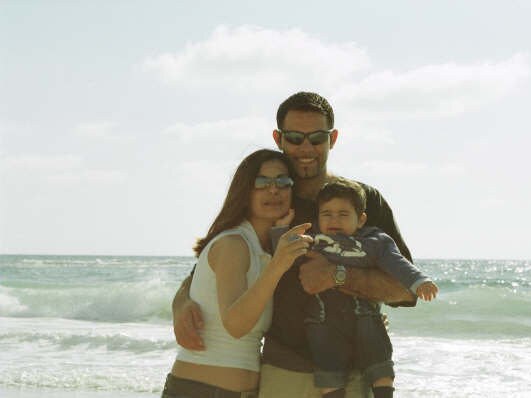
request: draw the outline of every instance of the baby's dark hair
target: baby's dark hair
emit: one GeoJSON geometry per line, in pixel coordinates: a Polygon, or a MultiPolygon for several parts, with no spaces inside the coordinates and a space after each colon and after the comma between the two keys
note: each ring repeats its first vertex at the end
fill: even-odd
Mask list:
{"type": "Polygon", "coordinates": [[[356,211],[357,215],[360,216],[366,209],[366,195],[365,191],[361,185],[355,182],[339,178],[337,178],[332,181],[324,185],[317,195],[317,203],[319,207],[323,204],[335,198],[342,198],[350,201],[356,211]]]}

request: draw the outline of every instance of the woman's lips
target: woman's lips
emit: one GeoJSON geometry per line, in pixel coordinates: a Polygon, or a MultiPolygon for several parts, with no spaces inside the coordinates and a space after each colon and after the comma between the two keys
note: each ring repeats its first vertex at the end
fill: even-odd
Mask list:
{"type": "Polygon", "coordinates": [[[283,201],[268,201],[263,203],[265,204],[263,205],[270,206],[279,206],[283,204],[283,201]]]}

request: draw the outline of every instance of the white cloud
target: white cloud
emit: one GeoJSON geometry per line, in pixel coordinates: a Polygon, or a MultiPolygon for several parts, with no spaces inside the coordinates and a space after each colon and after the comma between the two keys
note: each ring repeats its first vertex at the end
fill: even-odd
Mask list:
{"type": "Polygon", "coordinates": [[[364,49],[351,42],[327,43],[298,29],[274,30],[251,26],[242,26],[234,28],[222,26],[216,28],[206,40],[187,44],[181,52],[174,54],[167,53],[145,59],[144,64],[147,68],[158,72],[165,81],[176,84],[200,88],[209,87],[222,87],[230,92],[239,91],[251,93],[257,90],[269,92],[287,91],[308,87],[333,87],[345,79],[350,79],[352,75],[369,67],[370,61],[364,49]]]}
{"type": "Polygon", "coordinates": [[[12,156],[7,156],[1,159],[0,164],[2,170],[12,171],[16,170],[39,171],[49,171],[70,169],[79,167],[82,163],[82,158],[74,155],[56,155],[52,156],[36,155],[10,155],[12,156]]]}
{"type": "Polygon", "coordinates": [[[218,192],[225,192],[235,170],[241,159],[232,159],[224,162],[212,162],[208,160],[201,160],[185,161],[176,165],[170,170],[175,180],[175,188],[181,191],[183,186],[192,187],[197,191],[218,192]]]}
{"type": "Polygon", "coordinates": [[[401,176],[425,175],[429,168],[429,166],[423,163],[413,163],[393,161],[370,161],[368,162],[364,162],[361,166],[364,171],[368,174],[373,175],[401,176]]]}
{"type": "Polygon", "coordinates": [[[465,174],[466,172],[466,168],[464,164],[462,163],[458,163],[452,162],[454,163],[446,163],[439,166],[438,169],[439,173],[444,176],[461,176],[465,174]]]}
{"type": "MultiPolygon", "coordinates": [[[[360,122],[349,117],[346,119],[342,119],[336,118],[337,121],[336,126],[338,128],[340,141],[342,147],[359,144],[360,142],[368,144],[372,147],[376,145],[382,145],[387,146],[395,143],[394,134],[390,129],[370,123],[358,123],[360,122]]],[[[339,113],[337,114],[344,114],[340,109],[339,113]]]]}
{"type": "Polygon", "coordinates": [[[527,57],[522,54],[516,54],[508,60],[496,63],[482,63],[463,65],[452,63],[424,66],[402,73],[392,71],[376,72],[369,75],[360,81],[350,82],[339,88],[333,99],[341,106],[352,110],[359,119],[404,119],[437,117],[455,115],[475,109],[503,97],[526,82],[530,74],[527,57]]]}
{"type": "Polygon", "coordinates": [[[114,144],[132,143],[136,139],[130,135],[120,133],[116,131],[117,124],[110,121],[97,121],[95,122],[80,123],[74,128],[74,132],[77,136],[98,142],[102,142],[114,144]]]}
{"type": "Polygon", "coordinates": [[[228,99],[237,93],[244,94],[250,98],[267,96],[281,92],[294,92],[300,90],[314,90],[329,94],[334,107],[355,116],[357,120],[418,119],[452,116],[473,110],[504,97],[527,82],[531,71],[526,54],[516,54],[508,59],[496,62],[446,63],[420,66],[408,71],[378,70],[371,66],[371,60],[366,50],[351,41],[326,41],[298,29],[276,30],[250,26],[231,27],[219,26],[205,40],[189,43],[179,52],[156,55],[146,59],[143,64],[148,70],[155,71],[167,82],[182,87],[204,90],[208,86],[211,97],[218,102],[220,94],[228,99]]]}
{"type": "Polygon", "coordinates": [[[77,172],[70,172],[54,174],[48,177],[48,181],[56,183],[67,183],[67,184],[84,182],[85,183],[95,183],[112,184],[125,182],[127,178],[127,174],[123,172],[115,170],[81,170],[77,172]]]}
{"type": "Polygon", "coordinates": [[[122,182],[127,179],[127,175],[123,172],[115,170],[101,170],[84,168],[84,162],[81,157],[73,155],[56,155],[52,156],[38,155],[19,155],[17,156],[6,156],[0,160],[0,169],[3,173],[4,177],[13,181],[20,181],[19,179],[25,177],[36,177],[39,179],[43,178],[50,182],[61,183],[89,182],[96,183],[109,183],[122,182]]]}
{"type": "Polygon", "coordinates": [[[183,143],[189,143],[222,142],[224,141],[235,142],[256,142],[257,139],[260,140],[264,137],[269,137],[275,125],[263,118],[251,117],[244,117],[242,118],[205,122],[194,124],[177,123],[165,129],[163,133],[170,136],[176,137],[183,143]]]}
{"type": "Polygon", "coordinates": [[[480,200],[478,204],[478,207],[482,210],[494,210],[502,208],[506,205],[506,201],[496,197],[486,197],[480,200]]]}
{"type": "Polygon", "coordinates": [[[435,163],[431,164],[419,162],[406,162],[396,161],[376,160],[362,163],[361,167],[366,173],[371,175],[392,176],[424,176],[437,174],[443,177],[455,177],[464,176],[466,173],[466,169],[465,164],[453,162],[440,163],[442,164],[435,163]]]}
{"type": "Polygon", "coordinates": [[[112,130],[114,126],[114,123],[106,121],[102,122],[83,123],[76,126],[75,131],[78,135],[91,138],[109,138],[112,130]]]}
{"type": "Polygon", "coordinates": [[[197,123],[197,124],[176,123],[162,131],[168,139],[163,142],[164,147],[159,149],[159,153],[164,153],[163,158],[170,168],[178,167],[185,162],[194,161],[199,158],[207,161],[210,167],[228,161],[234,162],[239,161],[255,150],[263,148],[274,148],[274,142],[272,136],[273,124],[262,118],[244,117],[244,118],[197,123]]]}
{"type": "Polygon", "coordinates": [[[373,144],[390,145],[395,143],[392,132],[390,130],[382,129],[375,129],[369,130],[365,129],[355,133],[354,137],[359,137],[362,141],[368,144],[373,144]]]}

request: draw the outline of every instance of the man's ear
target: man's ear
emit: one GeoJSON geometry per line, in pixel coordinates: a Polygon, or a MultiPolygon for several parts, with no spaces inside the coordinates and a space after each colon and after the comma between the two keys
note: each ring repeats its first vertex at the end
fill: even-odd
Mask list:
{"type": "Polygon", "coordinates": [[[339,130],[335,129],[330,133],[330,148],[331,150],[334,146],[338,136],[338,131],[339,130]]]}
{"type": "Polygon", "coordinates": [[[279,131],[275,129],[274,131],[273,129],[273,134],[272,134],[277,146],[279,150],[282,150],[281,143],[281,135],[279,131]]]}
{"type": "Polygon", "coordinates": [[[365,212],[363,212],[360,216],[358,220],[358,228],[360,228],[364,226],[367,220],[367,216],[365,212]]]}

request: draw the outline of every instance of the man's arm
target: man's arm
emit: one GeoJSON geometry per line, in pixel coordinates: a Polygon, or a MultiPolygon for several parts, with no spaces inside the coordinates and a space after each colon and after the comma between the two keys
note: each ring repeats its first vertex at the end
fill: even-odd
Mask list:
{"type": "Polygon", "coordinates": [[[366,224],[366,226],[375,226],[381,229],[392,238],[398,247],[402,255],[411,262],[413,262],[411,254],[401,234],[395,219],[391,208],[385,199],[378,190],[365,184],[362,184],[367,194],[367,204],[366,213],[368,217],[366,224]]]}
{"type": "MultiPolygon", "coordinates": [[[[377,269],[360,269],[348,267],[347,270],[347,277],[344,285],[340,290],[347,294],[364,298],[374,301],[383,302],[394,305],[411,306],[415,305],[416,297],[398,282],[383,272],[377,269]]],[[[316,294],[335,287],[334,275],[335,271],[335,265],[327,260],[322,254],[312,251],[306,255],[309,260],[300,266],[299,274],[299,278],[305,291],[310,294],[316,294]]]]}
{"type": "Polygon", "coordinates": [[[181,285],[176,293],[174,298],[172,302],[172,310],[175,321],[175,315],[178,313],[185,302],[190,299],[189,294],[191,283],[193,277],[192,273],[182,281],[181,285]]]}
{"type": "Polygon", "coordinates": [[[350,268],[347,268],[347,278],[344,286],[340,288],[341,291],[350,295],[362,297],[373,301],[396,305],[399,304],[403,306],[414,306],[416,299],[415,295],[407,289],[400,283],[381,270],[377,269],[370,269],[350,268]]]}
{"type": "MultiPolygon", "coordinates": [[[[348,279],[346,283],[347,289],[353,292],[360,291],[361,296],[370,299],[371,296],[378,297],[384,296],[384,300],[378,300],[394,306],[415,306],[417,299],[415,295],[408,291],[399,283],[391,279],[384,273],[377,270],[356,270],[348,275],[348,279]],[[355,279],[359,277],[374,288],[384,290],[371,292],[366,290],[367,285],[360,285],[355,279]],[[360,275],[355,274],[360,271],[368,272],[365,278],[360,275]],[[352,280],[351,275],[355,278],[352,280]]],[[[362,183],[367,195],[367,206],[366,211],[368,218],[366,226],[374,226],[378,227],[386,233],[393,239],[402,255],[408,260],[413,263],[411,254],[401,234],[395,219],[391,208],[385,199],[378,190],[374,188],[362,183]]]]}
{"type": "Polygon", "coordinates": [[[174,333],[177,343],[183,347],[192,350],[205,350],[203,341],[198,332],[203,328],[203,321],[200,308],[197,303],[190,299],[189,295],[192,278],[192,273],[183,281],[172,302],[173,323],[174,333]]]}

